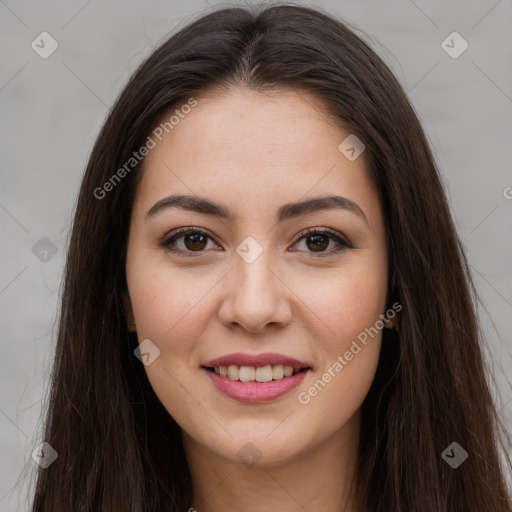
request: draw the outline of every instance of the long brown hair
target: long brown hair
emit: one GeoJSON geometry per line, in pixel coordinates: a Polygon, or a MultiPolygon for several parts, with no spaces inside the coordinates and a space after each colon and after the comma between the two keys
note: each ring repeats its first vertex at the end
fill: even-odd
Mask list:
{"type": "Polygon", "coordinates": [[[121,296],[126,287],[125,268],[128,229],[134,193],[140,174],[140,163],[109,187],[103,187],[143,144],[162,115],[213,86],[241,85],[261,90],[283,87],[301,88],[323,99],[348,132],[356,135],[366,146],[363,158],[381,197],[390,248],[389,301],[402,304],[399,330],[384,330],[378,372],[363,405],[357,480],[360,509],[366,512],[512,512],[512,504],[500,455],[508,438],[493,403],[482,353],[483,340],[476,314],[477,298],[464,252],[453,224],[437,167],[420,123],[400,84],[386,65],[348,23],[338,21],[322,11],[291,4],[216,10],[193,21],[157,48],[135,72],[113,106],[96,141],[81,183],[68,249],[51,386],[43,437],[58,453],[58,459],[46,469],[38,469],[32,512],[99,512],[186,511],[190,505],[191,481],[178,425],[159,402],[134,351],[137,346],[136,334],[128,332],[121,296]],[[455,470],[441,454],[455,441],[469,457],[455,470]],[[98,188],[109,189],[99,199],[98,188]]]}

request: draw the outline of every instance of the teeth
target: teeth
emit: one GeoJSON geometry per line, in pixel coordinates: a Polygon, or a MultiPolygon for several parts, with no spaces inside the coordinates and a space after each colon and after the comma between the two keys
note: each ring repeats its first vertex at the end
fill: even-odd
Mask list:
{"type": "Polygon", "coordinates": [[[283,365],[276,365],[272,367],[272,378],[276,380],[283,378],[284,374],[284,372],[283,365]]]}
{"type": "Polygon", "coordinates": [[[239,380],[243,382],[269,382],[273,380],[279,380],[285,377],[291,376],[299,371],[290,366],[280,365],[269,365],[262,367],[253,367],[233,365],[214,367],[215,374],[229,378],[232,380],[239,380]]]}
{"type": "Polygon", "coordinates": [[[243,382],[255,381],[256,370],[254,367],[240,366],[239,369],[239,379],[243,382]]]}
{"type": "Polygon", "coordinates": [[[273,377],[273,373],[271,365],[268,365],[264,367],[259,367],[256,369],[255,376],[255,380],[258,382],[267,382],[272,381],[273,377]]]}
{"type": "Polygon", "coordinates": [[[239,367],[235,365],[231,365],[227,367],[227,375],[230,379],[234,380],[238,380],[239,378],[239,367]]]}

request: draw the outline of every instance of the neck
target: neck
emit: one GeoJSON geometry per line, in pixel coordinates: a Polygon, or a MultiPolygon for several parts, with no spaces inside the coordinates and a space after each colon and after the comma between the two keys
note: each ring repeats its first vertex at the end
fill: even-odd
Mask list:
{"type": "Polygon", "coordinates": [[[191,510],[195,509],[200,512],[218,512],[228,510],[244,510],[244,512],[260,512],[264,510],[296,511],[301,510],[322,510],[322,512],[352,512],[356,510],[355,483],[355,473],[357,460],[360,423],[360,417],[357,412],[341,429],[308,451],[288,458],[286,463],[280,465],[266,466],[262,463],[250,467],[240,462],[227,459],[199,444],[183,431],[184,447],[192,477],[193,491],[191,510]]]}

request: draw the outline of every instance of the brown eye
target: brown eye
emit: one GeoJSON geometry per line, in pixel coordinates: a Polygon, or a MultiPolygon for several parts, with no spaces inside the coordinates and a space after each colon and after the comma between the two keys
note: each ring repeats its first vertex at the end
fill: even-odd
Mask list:
{"type": "MultiPolygon", "coordinates": [[[[335,231],[329,228],[319,229],[312,228],[302,232],[300,238],[294,245],[304,240],[306,248],[304,250],[314,257],[318,257],[329,256],[342,251],[347,248],[353,248],[354,246],[335,231]],[[337,243],[338,247],[331,250],[325,250],[331,245],[331,241],[337,243]]],[[[166,250],[185,256],[189,256],[193,253],[201,254],[207,249],[208,241],[214,242],[213,237],[207,232],[198,228],[181,228],[167,235],[159,244],[166,250]],[[181,246],[177,242],[183,239],[181,246]]],[[[218,247],[218,245],[214,243],[214,246],[218,247]]]]}
{"type": "Polygon", "coordinates": [[[316,234],[311,236],[306,237],[306,241],[307,240],[313,241],[310,243],[306,243],[308,247],[309,248],[314,251],[320,250],[321,251],[325,250],[328,247],[329,243],[329,237],[328,237],[324,235],[320,235],[316,234]]]}
{"type": "Polygon", "coordinates": [[[194,252],[200,254],[206,249],[209,241],[214,239],[205,231],[197,228],[181,228],[167,235],[160,243],[160,246],[169,251],[187,256],[194,252]],[[183,239],[181,244],[176,243],[182,239],[183,239]]]}
{"type": "Polygon", "coordinates": [[[344,250],[347,248],[353,248],[354,246],[335,231],[328,228],[319,229],[315,228],[310,228],[300,234],[300,237],[296,244],[305,240],[306,252],[310,253],[314,257],[319,256],[317,257],[329,256],[344,250]],[[338,247],[331,250],[326,250],[332,241],[337,243],[338,247]]]}
{"type": "Polygon", "coordinates": [[[193,234],[188,234],[183,236],[185,246],[190,249],[194,251],[204,249],[206,245],[206,241],[207,237],[200,233],[195,233],[193,234]]]}

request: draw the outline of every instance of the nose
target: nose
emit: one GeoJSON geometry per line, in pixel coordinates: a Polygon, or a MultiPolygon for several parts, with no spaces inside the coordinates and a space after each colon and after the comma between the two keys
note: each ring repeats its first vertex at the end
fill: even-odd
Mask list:
{"type": "Polygon", "coordinates": [[[224,299],[219,311],[219,318],[226,327],[238,326],[251,333],[263,332],[267,326],[276,327],[282,327],[290,323],[292,314],[291,299],[293,294],[275,266],[265,251],[254,261],[249,263],[237,255],[234,260],[233,267],[226,277],[226,286],[224,299]]]}

